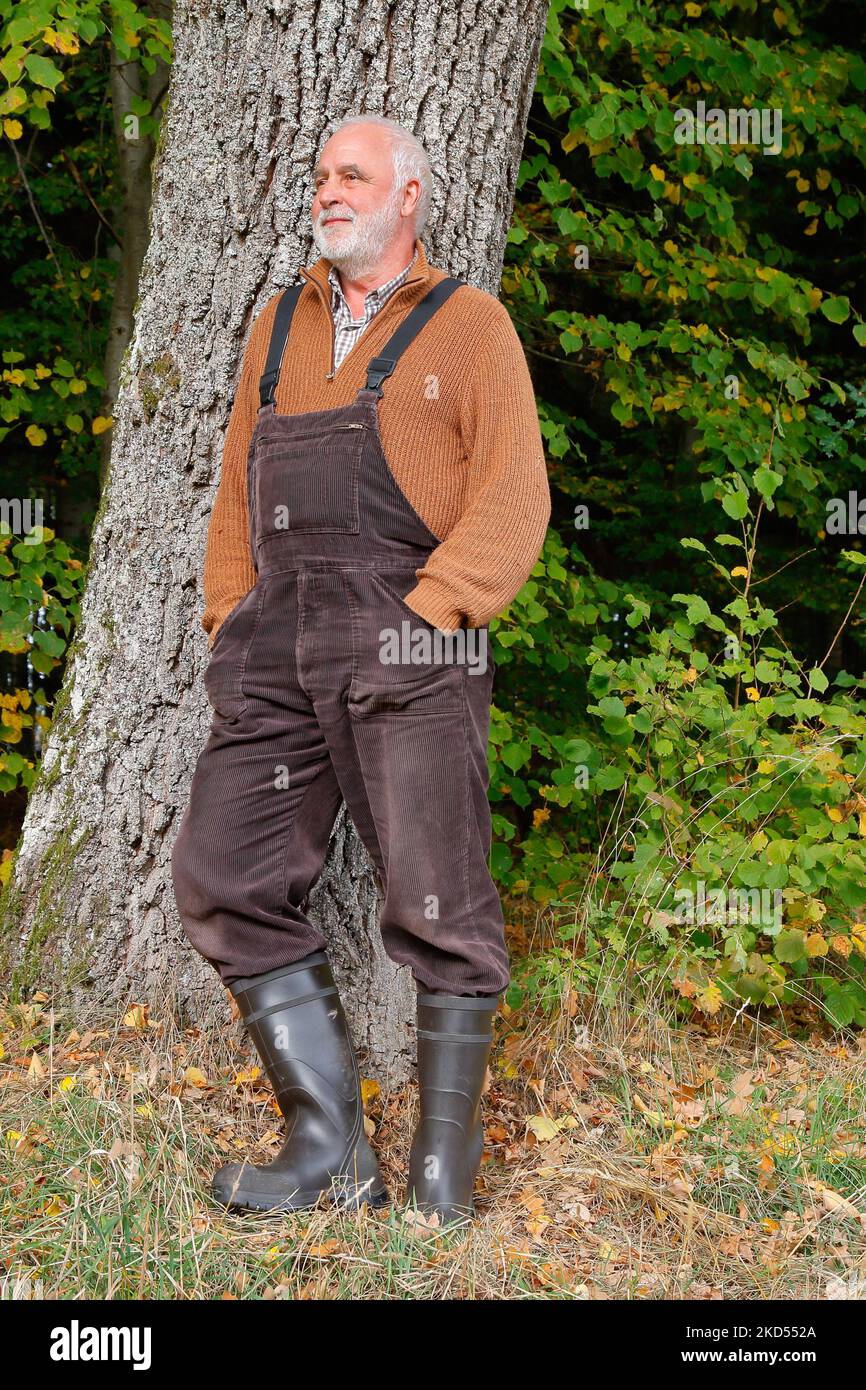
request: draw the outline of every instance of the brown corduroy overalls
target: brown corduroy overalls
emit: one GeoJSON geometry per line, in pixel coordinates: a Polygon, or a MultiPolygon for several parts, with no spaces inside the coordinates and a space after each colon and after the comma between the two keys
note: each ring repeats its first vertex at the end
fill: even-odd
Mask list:
{"type": "Polygon", "coordinates": [[[380,926],[384,947],[393,961],[408,964],[422,989],[469,995],[498,992],[510,981],[502,909],[487,863],[491,838],[487,754],[493,664],[486,627],[462,630],[451,640],[403,603],[428,555],[439,543],[398,486],[384,455],[376,410],[384,381],[428,318],[462,282],[449,278],[438,283],[399,325],[349,406],[288,416],[275,411],[274,393],[299,285],[284,292],[277,310],[248,458],[250,540],[258,581],[221,623],[204,679],[215,717],[193,774],[190,796],[171,855],[175,897],[186,935],[227,984],[296,962],[327,943],[305,913],[310,893],[321,873],[334,822],[342,799],[378,872],[383,893],[380,926]]]}

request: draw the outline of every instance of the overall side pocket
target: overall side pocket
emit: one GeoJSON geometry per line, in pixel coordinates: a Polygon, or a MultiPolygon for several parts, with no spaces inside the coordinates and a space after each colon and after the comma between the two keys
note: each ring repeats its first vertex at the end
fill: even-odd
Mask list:
{"type": "Polygon", "coordinates": [[[208,700],[216,714],[228,722],[234,722],[243,712],[247,704],[242,685],[247,655],[258,625],[264,599],[266,584],[259,580],[229,613],[218,631],[204,675],[204,683],[208,700]]]}

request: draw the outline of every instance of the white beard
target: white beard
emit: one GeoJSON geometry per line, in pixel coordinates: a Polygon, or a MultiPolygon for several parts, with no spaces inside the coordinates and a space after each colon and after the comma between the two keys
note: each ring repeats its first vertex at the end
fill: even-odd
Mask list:
{"type": "Polygon", "coordinates": [[[373,272],[381,262],[384,253],[396,235],[400,223],[399,210],[402,199],[402,189],[393,193],[381,208],[371,213],[354,214],[344,209],[352,219],[352,225],[348,229],[344,224],[341,231],[329,236],[326,228],[321,225],[322,217],[334,216],[334,208],[328,209],[313,225],[313,238],[319,252],[350,279],[358,279],[373,272]]]}

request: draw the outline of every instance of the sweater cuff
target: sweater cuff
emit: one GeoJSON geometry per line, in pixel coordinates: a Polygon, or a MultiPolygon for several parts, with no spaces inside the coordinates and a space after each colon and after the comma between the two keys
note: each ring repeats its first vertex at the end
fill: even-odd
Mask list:
{"type": "Polygon", "coordinates": [[[444,631],[456,631],[462,627],[464,614],[453,606],[453,599],[439,589],[431,582],[422,578],[418,583],[403,599],[404,603],[432,626],[444,631]]]}

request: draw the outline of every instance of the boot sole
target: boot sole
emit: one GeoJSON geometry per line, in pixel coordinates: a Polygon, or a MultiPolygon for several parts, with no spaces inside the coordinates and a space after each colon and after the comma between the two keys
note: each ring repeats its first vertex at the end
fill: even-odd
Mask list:
{"type": "Polygon", "coordinates": [[[326,1191],[295,1193],[290,1197],[274,1193],[246,1193],[240,1187],[227,1202],[214,1193],[214,1198],[221,1207],[233,1211],[284,1211],[288,1212],[308,1209],[317,1205],[324,1195],[327,1204],[338,1210],[357,1209],[364,1203],[375,1209],[380,1209],[390,1205],[391,1199],[386,1188],[371,1194],[351,1194],[336,1198],[326,1191]]]}

